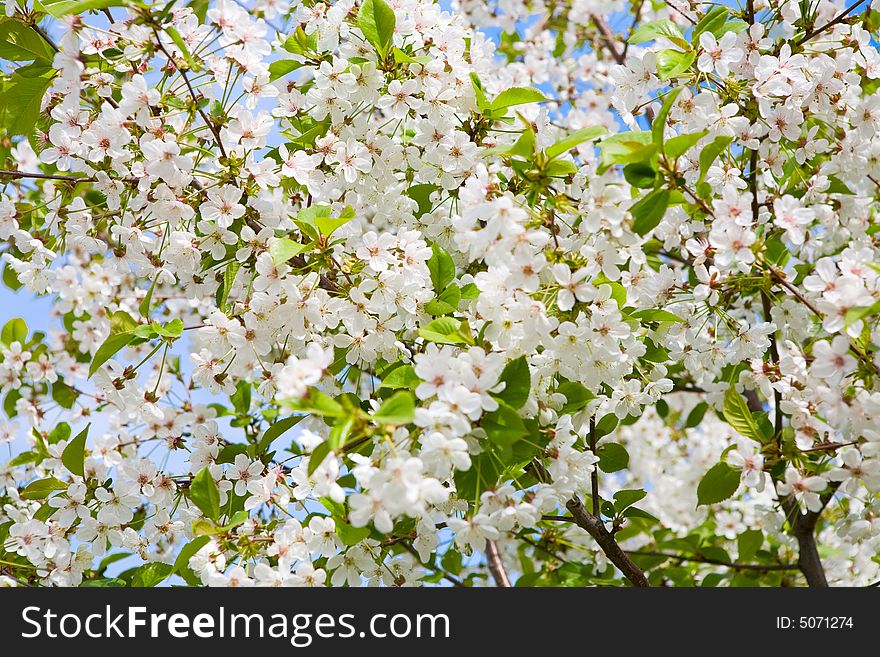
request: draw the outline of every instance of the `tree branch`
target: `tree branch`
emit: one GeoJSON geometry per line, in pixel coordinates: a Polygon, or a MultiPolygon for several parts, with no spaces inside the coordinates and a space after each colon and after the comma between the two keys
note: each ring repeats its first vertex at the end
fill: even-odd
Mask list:
{"type": "Polygon", "coordinates": [[[572,499],[567,502],[566,506],[572,515],[572,520],[579,526],[587,531],[599,545],[608,558],[624,575],[635,587],[649,587],[650,585],[644,573],[619,546],[612,533],[607,530],[600,519],[588,512],[576,494],[572,499]]]}
{"type": "Polygon", "coordinates": [[[503,563],[499,550],[495,541],[491,540],[486,540],[486,555],[489,569],[495,582],[497,587],[506,588],[510,588],[511,584],[503,563]]]}
{"type": "Polygon", "coordinates": [[[703,557],[682,555],[662,552],[637,550],[635,551],[627,551],[627,554],[635,556],[662,557],[684,562],[691,562],[722,566],[738,570],[773,571],[798,570],[799,566],[795,564],[760,564],[731,562],[703,557]]]}
{"type": "Polygon", "coordinates": [[[791,527],[791,532],[797,541],[799,549],[798,562],[798,567],[804,575],[810,587],[829,587],[826,576],[819,554],[815,538],[815,527],[824,509],[839,487],[840,481],[832,484],[829,491],[821,497],[821,510],[801,514],[799,505],[793,496],[789,495],[781,500],[781,504],[791,527]]]}
{"type": "Polygon", "coordinates": [[[796,45],[801,45],[843,21],[851,13],[865,2],[865,0],[859,0],[842,12],[829,22],[807,33],[800,39],[796,43],[796,45]]]}

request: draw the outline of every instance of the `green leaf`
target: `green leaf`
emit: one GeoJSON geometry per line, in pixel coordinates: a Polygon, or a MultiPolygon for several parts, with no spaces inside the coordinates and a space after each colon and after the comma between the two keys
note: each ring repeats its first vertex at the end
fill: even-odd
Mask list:
{"type": "Polygon", "coordinates": [[[7,346],[14,342],[18,342],[22,345],[26,344],[27,340],[28,330],[25,320],[21,318],[13,318],[7,322],[0,331],[0,341],[7,346]]]}
{"type": "Polygon", "coordinates": [[[326,394],[315,388],[310,388],[307,394],[304,398],[288,402],[289,407],[302,412],[330,417],[342,417],[346,415],[344,407],[338,402],[326,394]]]}
{"type": "Polygon", "coordinates": [[[502,447],[509,447],[529,434],[524,422],[515,409],[500,400],[498,410],[483,415],[482,425],[490,441],[502,447]]]}
{"type": "Polygon", "coordinates": [[[393,10],[382,0],[364,0],[358,15],[358,26],[368,42],[374,46],[383,59],[391,49],[392,39],[396,25],[396,18],[393,10]]]}
{"type": "Polygon", "coordinates": [[[198,536],[182,547],[177,556],[168,577],[181,571],[189,568],[189,561],[197,552],[210,542],[211,536],[198,536]]]}
{"type": "Polygon", "coordinates": [[[378,410],[373,415],[373,420],[380,424],[395,424],[399,425],[411,423],[415,416],[415,406],[414,399],[411,393],[407,391],[398,391],[382,403],[378,410]]]}
{"type": "Polygon", "coordinates": [[[200,68],[193,58],[185,42],[175,27],[169,25],[164,28],[165,31],[180,51],[189,69],[193,70],[197,70],[200,68]]]}
{"type": "Polygon", "coordinates": [[[89,377],[93,376],[94,374],[103,364],[131,342],[137,338],[133,333],[122,333],[114,335],[112,333],[98,349],[95,354],[90,365],[89,372],[89,377]]]}
{"type": "Polygon", "coordinates": [[[740,480],[740,472],[723,462],[719,462],[706,473],[701,480],[697,488],[698,505],[709,505],[721,502],[731,497],[737,490],[740,480]]]}
{"type": "Polygon", "coordinates": [[[432,203],[430,199],[431,194],[439,189],[436,185],[428,183],[411,185],[407,191],[407,195],[417,203],[418,208],[414,216],[418,218],[429,212],[433,209],[432,203]]]}
{"type": "Polygon", "coordinates": [[[624,178],[633,186],[642,189],[650,189],[654,188],[657,181],[658,173],[656,169],[648,163],[642,162],[632,162],[624,166],[623,170],[624,178]]]}
{"type": "Polygon", "coordinates": [[[646,309],[633,312],[630,316],[631,318],[639,320],[643,322],[665,322],[682,323],[684,320],[672,313],[668,311],[660,309],[646,309]]]}
{"type": "Polygon", "coordinates": [[[444,290],[455,278],[455,265],[453,260],[446,250],[436,243],[431,245],[432,251],[432,255],[427,262],[427,266],[429,270],[434,290],[438,294],[444,290]]]}
{"type": "Polygon", "coordinates": [[[251,384],[245,381],[238,381],[235,392],[230,395],[230,400],[238,414],[243,415],[247,414],[250,410],[252,395],[252,391],[251,384]]]}
{"type": "Polygon", "coordinates": [[[379,388],[400,389],[407,389],[414,390],[421,381],[414,369],[411,365],[402,365],[392,370],[383,378],[379,388]]]}
{"type": "Polygon", "coordinates": [[[280,59],[270,63],[269,66],[270,81],[273,81],[286,75],[294,71],[303,66],[303,63],[297,61],[292,59],[280,59]]]}
{"type": "Polygon", "coordinates": [[[273,262],[276,266],[286,262],[295,256],[311,248],[312,244],[303,244],[292,240],[288,238],[278,238],[272,242],[269,252],[273,262]]]}
{"type": "Polygon", "coordinates": [[[462,324],[460,321],[450,317],[441,317],[432,321],[425,326],[419,329],[419,334],[423,339],[440,344],[460,344],[469,342],[468,338],[461,333],[462,324]]]}
{"type": "Polygon", "coordinates": [[[633,229],[637,234],[644,236],[655,228],[660,222],[664,216],[669,204],[670,194],[669,190],[663,188],[659,189],[655,189],[629,208],[634,220],[633,229]]]}
{"type": "Polygon", "coordinates": [[[617,491],[614,495],[614,507],[617,513],[621,513],[629,507],[643,499],[648,493],[642,489],[628,489],[617,491]]]}
{"type": "Polygon", "coordinates": [[[708,404],[704,401],[699,403],[691,410],[686,419],[685,426],[687,428],[693,428],[699,425],[702,421],[708,408],[708,404]]]}
{"type": "Polygon", "coordinates": [[[501,392],[493,393],[494,397],[503,401],[515,410],[521,408],[528,399],[531,387],[531,379],[529,367],[525,356],[520,356],[506,364],[499,378],[498,383],[504,383],[505,387],[501,392]]]}
{"type": "Polygon", "coordinates": [[[702,148],[699,159],[700,167],[699,183],[703,181],[709,169],[720,154],[728,148],[732,141],[732,137],[726,136],[720,136],[702,148]]]}
{"type": "Polygon", "coordinates": [[[298,26],[294,32],[285,41],[283,45],[284,49],[294,54],[303,55],[316,51],[318,33],[316,31],[309,35],[307,35],[302,27],[298,26]]]}
{"type": "Polygon", "coordinates": [[[745,531],[737,537],[738,553],[738,558],[740,562],[751,561],[763,544],[764,538],[763,532],[758,529],[750,529],[745,531]]]}
{"type": "Polygon", "coordinates": [[[756,424],[746,401],[744,397],[738,393],[733,385],[730,385],[725,395],[723,409],[723,414],[726,421],[739,433],[744,436],[755,440],[761,443],[761,437],[756,424]]]}
{"type": "Polygon", "coordinates": [[[329,441],[324,441],[316,446],[310,454],[308,463],[307,474],[309,477],[313,474],[325,459],[330,452],[331,447],[329,441]]]}
{"type": "Polygon", "coordinates": [[[328,237],[339,228],[349,222],[355,215],[354,209],[350,206],[346,206],[339,217],[332,217],[329,213],[326,215],[320,214],[315,217],[315,224],[321,234],[328,237]]]}
{"type": "Polygon", "coordinates": [[[729,12],[728,8],[723,6],[719,6],[711,9],[705,15],[695,26],[691,36],[691,40],[694,45],[698,44],[700,35],[704,32],[708,32],[713,33],[724,25],[727,19],[729,12]]]}
{"type": "Polygon", "coordinates": [[[701,132],[679,135],[668,140],[665,145],[665,153],[669,158],[676,159],[692,148],[706,135],[708,131],[699,131],[701,132]]]}
{"type": "Polygon", "coordinates": [[[220,500],[219,489],[208,468],[206,467],[199,472],[193,479],[190,486],[190,497],[192,501],[203,513],[208,518],[215,521],[220,517],[220,500]]]}
{"type": "Polygon", "coordinates": [[[157,274],[152,280],[152,282],[144,298],[139,305],[138,309],[141,316],[147,319],[149,318],[150,310],[152,302],[152,298],[159,275],[157,274]]]}
{"type": "Polygon", "coordinates": [[[336,532],[343,544],[348,547],[352,546],[360,542],[369,536],[371,532],[369,527],[354,527],[346,523],[338,518],[334,518],[336,528],[336,532]]]}
{"type": "Polygon", "coordinates": [[[676,87],[667,92],[664,98],[661,108],[653,120],[652,125],[652,141],[657,147],[662,149],[665,140],[666,120],[669,113],[674,103],[684,87],[676,87]]]}
{"type": "Polygon", "coordinates": [[[259,454],[267,452],[274,441],[308,416],[302,415],[300,416],[292,416],[279,420],[274,423],[264,432],[259,445],[259,454]]]}
{"type": "Polygon", "coordinates": [[[628,131],[613,135],[603,140],[600,144],[602,155],[602,164],[606,168],[615,164],[625,164],[633,162],[649,163],[658,149],[652,142],[652,133],[648,131],[628,131]]]}
{"type": "Polygon", "coordinates": [[[69,471],[77,476],[84,477],[84,472],[85,446],[90,424],[66,445],[62,453],[62,462],[69,471]]]}
{"type": "Polygon", "coordinates": [[[27,61],[43,62],[51,65],[55,53],[51,47],[33,28],[18,20],[7,18],[0,20],[0,58],[10,61],[22,62],[27,61]]]}
{"type": "Polygon", "coordinates": [[[61,18],[68,15],[79,15],[90,11],[126,5],[125,0],[41,0],[41,3],[48,13],[57,18],[61,18]]]}
{"type": "Polygon", "coordinates": [[[556,391],[562,394],[566,397],[566,402],[559,413],[563,414],[572,414],[584,408],[596,396],[581,383],[564,380],[557,386],[556,391]]]}
{"type": "Polygon", "coordinates": [[[453,314],[458,308],[459,303],[461,299],[461,290],[457,285],[451,284],[446,289],[441,292],[437,298],[424,304],[424,308],[425,312],[434,316],[453,314]]]}
{"type": "Polygon", "coordinates": [[[581,129],[561,139],[545,150],[545,153],[548,158],[553,159],[573,149],[577,146],[584,142],[589,141],[605,134],[607,131],[603,126],[593,126],[581,129]]]}
{"type": "Polygon", "coordinates": [[[597,440],[609,434],[616,429],[619,422],[617,416],[613,413],[605,414],[600,420],[596,421],[594,433],[597,440]]]}
{"type": "Polygon", "coordinates": [[[502,92],[492,101],[490,108],[493,112],[514,106],[531,103],[548,101],[548,98],[540,91],[532,87],[513,87],[502,92]]]}
{"type": "Polygon", "coordinates": [[[880,313],[880,300],[868,306],[856,306],[847,310],[845,317],[845,326],[848,326],[856,322],[880,313]]]}
{"type": "Polygon", "coordinates": [[[664,37],[685,50],[690,50],[691,46],[685,39],[678,27],[670,21],[665,19],[645,23],[638,27],[629,37],[628,43],[633,44],[639,44],[658,39],[656,38],[664,37]]]}
{"type": "Polygon", "coordinates": [[[73,388],[65,383],[61,379],[52,384],[52,399],[63,408],[68,409],[72,408],[79,396],[79,393],[73,388]]]}
{"type": "Polygon", "coordinates": [[[225,313],[227,309],[227,301],[232,288],[238,273],[241,267],[241,263],[234,259],[226,266],[221,284],[218,288],[215,298],[218,307],[225,313]]]}
{"type": "Polygon", "coordinates": [[[664,81],[679,77],[686,77],[697,56],[695,51],[688,51],[684,52],[679,50],[667,49],[657,52],[657,66],[659,78],[664,81]]]}
{"type": "Polygon", "coordinates": [[[20,494],[21,498],[28,500],[45,499],[52,493],[58,490],[67,490],[68,484],[53,477],[49,477],[43,479],[37,480],[30,483],[20,494]]]}
{"type": "Polygon", "coordinates": [[[143,588],[144,587],[154,587],[166,579],[172,573],[172,566],[161,562],[151,562],[138,567],[134,572],[131,581],[131,587],[143,588]]]}
{"type": "Polygon", "coordinates": [[[602,443],[597,449],[596,455],[599,459],[598,466],[603,472],[610,473],[617,472],[628,467],[630,457],[624,446],[613,442],[602,443]]]}

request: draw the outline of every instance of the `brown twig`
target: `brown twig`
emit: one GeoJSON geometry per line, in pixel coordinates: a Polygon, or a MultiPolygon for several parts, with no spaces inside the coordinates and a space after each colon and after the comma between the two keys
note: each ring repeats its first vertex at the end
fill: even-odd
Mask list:
{"type": "Polygon", "coordinates": [[[760,564],[748,563],[728,562],[718,559],[713,559],[696,555],[692,556],[653,551],[634,550],[626,553],[632,556],[663,557],[681,562],[703,563],[705,564],[723,566],[738,570],[773,571],[798,570],[799,566],[795,564],[760,564]]]}
{"type": "Polygon", "coordinates": [[[796,45],[801,45],[843,21],[851,13],[865,2],[865,0],[859,0],[839,14],[833,19],[827,23],[807,33],[800,39],[796,43],[796,45]]]}
{"type": "Polygon", "coordinates": [[[487,539],[486,544],[486,555],[489,569],[495,582],[497,587],[504,588],[510,588],[511,584],[503,563],[499,550],[495,541],[487,539]]]}
{"type": "Polygon", "coordinates": [[[649,587],[650,585],[643,571],[637,566],[616,541],[612,533],[606,529],[601,519],[588,512],[576,494],[566,505],[575,524],[586,530],[598,544],[608,558],[624,575],[635,587],[649,587]]]}

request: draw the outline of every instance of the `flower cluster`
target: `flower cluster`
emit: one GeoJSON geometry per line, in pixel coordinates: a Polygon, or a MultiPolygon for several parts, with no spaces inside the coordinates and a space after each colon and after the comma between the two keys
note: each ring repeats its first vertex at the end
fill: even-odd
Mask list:
{"type": "Polygon", "coordinates": [[[67,5],[8,4],[0,102],[0,248],[7,287],[51,301],[52,317],[35,331],[33,314],[10,312],[0,334],[1,442],[9,444],[9,460],[0,467],[0,584],[152,586],[167,580],[213,586],[502,585],[510,574],[521,585],[865,585],[880,578],[880,244],[877,237],[880,179],[878,12],[851,12],[834,0],[807,3],[749,0],[745,8],[692,2],[432,2],[428,0],[218,0],[206,3],[111,2],[69,17],[67,5]],[[822,567],[797,556],[819,545],[822,567]]]}

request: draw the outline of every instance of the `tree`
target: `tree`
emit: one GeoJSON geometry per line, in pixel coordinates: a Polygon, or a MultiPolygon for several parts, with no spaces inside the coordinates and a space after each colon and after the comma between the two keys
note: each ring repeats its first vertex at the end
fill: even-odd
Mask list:
{"type": "Polygon", "coordinates": [[[0,219],[4,283],[25,298],[44,296],[54,305],[44,331],[11,308],[0,337],[0,377],[9,460],[0,473],[0,581],[13,585],[297,585],[698,586],[867,585],[879,579],[880,483],[880,259],[876,234],[880,167],[878,13],[836,3],[729,6],[639,2],[588,15],[562,3],[504,6],[466,2],[451,12],[427,0],[318,3],[58,1],[14,4],[2,23],[0,219]]]}

